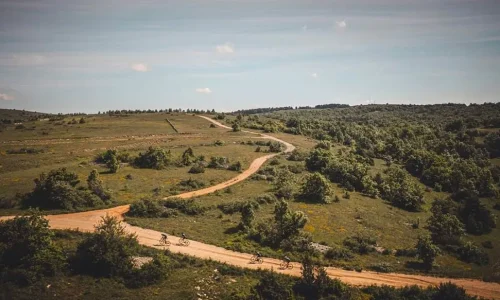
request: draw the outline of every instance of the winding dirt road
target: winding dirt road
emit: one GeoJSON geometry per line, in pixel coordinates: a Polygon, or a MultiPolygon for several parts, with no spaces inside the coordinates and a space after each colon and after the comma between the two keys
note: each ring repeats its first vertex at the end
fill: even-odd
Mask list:
{"type": "MultiPolygon", "coordinates": [[[[364,286],[374,284],[379,285],[383,284],[398,287],[409,285],[417,285],[423,287],[447,282],[451,282],[465,288],[470,294],[492,299],[500,299],[500,284],[484,282],[479,280],[443,278],[417,275],[410,275],[395,273],[377,273],[369,271],[357,272],[330,267],[326,272],[333,278],[337,278],[346,283],[358,286],[364,286]]],[[[169,247],[172,252],[193,256],[204,259],[210,259],[236,266],[251,269],[273,269],[278,272],[294,276],[300,276],[300,263],[293,263],[295,267],[291,270],[279,270],[280,260],[265,258],[262,264],[249,264],[251,254],[235,252],[219,247],[194,241],[188,247],[177,245],[177,237],[169,236],[173,244],[169,247]]],[[[104,216],[108,215],[115,216],[123,220],[123,214],[129,210],[129,206],[125,205],[107,209],[69,214],[53,215],[46,216],[52,229],[76,229],[90,232],[94,230],[94,225],[104,216]]],[[[257,171],[264,162],[277,154],[271,154],[255,159],[249,168],[233,179],[205,189],[179,195],[175,197],[187,198],[211,193],[244,180],[257,171]]],[[[124,223],[127,232],[135,233],[140,244],[160,249],[165,248],[158,244],[161,232],[134,226],[124,223]]],[[[286,144],[286,152],[292,151],[294,146],[276,138],[265,135],[260,136],[286,144]]],[[[202,117],[222,127],[230,128],[207,117],[202,117]]],[[[0,220],[10,219],[14,217],[2,217],[0,220]]]]}

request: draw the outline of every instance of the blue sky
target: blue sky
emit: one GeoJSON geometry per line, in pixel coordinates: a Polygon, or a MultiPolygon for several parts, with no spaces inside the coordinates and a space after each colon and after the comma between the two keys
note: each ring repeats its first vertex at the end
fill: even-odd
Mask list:
{"type": "Polygon", "coordinates": [[[198,108],[230,111],[243,108],[311,105],[325,103],[365,104],[369,102],[426,104],[448,102],[469,103],[498,102],[500,93],[500,1],[464,0],[354,0],[347,1],[249,0],[207,0],[157,1],[124,0],[120,1],[18,0],[0,0],[0,107],[25,109],[50,112],[94,112],[112,109],[198,108]]]}

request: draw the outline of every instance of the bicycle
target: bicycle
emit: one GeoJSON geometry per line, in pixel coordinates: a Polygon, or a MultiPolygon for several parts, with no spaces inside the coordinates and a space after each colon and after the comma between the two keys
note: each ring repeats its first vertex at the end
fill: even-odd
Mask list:
{"type": "Polygon", "coordinates": [[[170,240],[169,242],[166,236],[162,235],[162,236],[159,241],[160,245],[166,246],[170,246],[171,244],[170,240]]]}
{"type": "Polygon", "coordinates": [[[289,270],[293,269],[293,264],[291,262],[283,261],[280,264],[280,269],[284,270],[287,269],[291,269],[289,270]]]}
{"type": "Polygon", "coordinates": [[[178,244],[182,246],[189,246],[190,242],[188,239],[182,238],[180,239],[179,240],[178,244]]]}
{"type": "Polygon", "coordinates": [[[258,257],[257,255],[253,255],[250,260],[251,263],[255,263],[262,264],[263,262],[263,261],[262,257],[258,257]]]}

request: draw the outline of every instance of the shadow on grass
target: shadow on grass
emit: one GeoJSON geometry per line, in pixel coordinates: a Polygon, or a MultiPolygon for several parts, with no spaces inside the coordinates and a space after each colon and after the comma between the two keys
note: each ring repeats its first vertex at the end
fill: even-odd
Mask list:
{"type": "Polygon", "coordinates": [[[407,268],[421,271],[426,272],[430,271],[430,269],[428,266],[421,262],[417,261],[408,261],[405,263],[405,267],[407,268]]]}
{"type": "Polygon", "coordinates": [[[241,231],[241,229],[240,225],[236,225],[238,226],[234,226],[229,228],[224,231],[225,234],[235,234],[241,231]]]}

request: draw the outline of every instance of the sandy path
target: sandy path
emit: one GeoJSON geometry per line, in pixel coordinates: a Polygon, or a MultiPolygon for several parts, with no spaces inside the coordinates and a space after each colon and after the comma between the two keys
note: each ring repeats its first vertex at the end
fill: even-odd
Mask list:
{"type": "MultiPolygon", "coordinates": [[[[348,284],[359,286],[375,284],[379,285],[383,284],[398,287],[409,285],[417,285],[423,287],[431,285],[438,285],[445,282],[451,282],[463,287],[471,294],[492,299],[500,299],[500,284],[484,282],[479,280],[442,278],[418,275],[410,275],[395,273],[377,273],[369,271],[357,272],[330,267],[326,269],[331,278],[337,278],[348,284]]],[[[278,272],[294,276],[300,276],[300,264],[295,262],[293,270],[279,270],[280,260],[265,258],[263,264],[253,264],[249,263],[252,254],[241,253],[232,251],[219,247],[194,241],[187,247],[177,245],[177,237],[170,235],[169,238],[172,244],[169,248],[172,252],[193,256],[204,259],[210,259],[236,266],[251,269],[273,269],[278,272]]],[[[123,214],[128,211],[129,206],[125,205],[107,209],[69,214],[53,215],[46,216],[52,229],[77,229],[83,231],[94,231],[94,226],[103,216],[108,215],[116,216],[123,219],[123,214]]],[[[179,195],[176,197],[187,198],[214,192],[241,181],[257,171],[264,161],[278,154],[271,154],[256,159],[247,170],[230,180],[212,187],[179,195]]],[[[158,245],[158,241],[161,236],[161,232],[134,226],[124,223],[127,232],[135,233],[140,244],[164,250],[165,247],[158,245]]],[[[278,141],[286,145],[286,152],[292,151],[294,146],[278,139],[263,134],[260,136],[278,141]]],[[[202,117],[222,127],[230,128],[206,117],[202,117]]],[[[1,221],[14,217],[0,217],[1,221]]]]}

